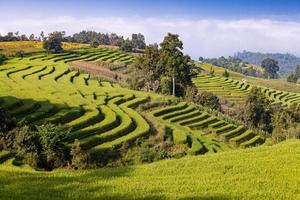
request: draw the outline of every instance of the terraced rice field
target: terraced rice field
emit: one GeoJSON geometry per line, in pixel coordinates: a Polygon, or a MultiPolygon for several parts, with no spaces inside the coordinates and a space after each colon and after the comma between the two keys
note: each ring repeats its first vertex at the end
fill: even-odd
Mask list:
{"type": "MultiPolygon", "coordinates": [[[[86,150],[94,155],[104,151],[116,149],[124,143],[132,141],[139,137],[143,137],[150,133],[150,125],[135,108],[139,105],[156,99],[171,98],[151,93],[130,90],[119,85],[108,82],[101,82],[91,79],[89,75],[75,71],[71,71],[65,63],[77,60],[93,61],[103,58],[103,54],[107,54],[108,49],[86,49],[58,54],[41,54],[29,57],[11,59],[4,65],[0,66],[0,107],[8,110],[10,115],[15,117],[20,121],[35,125],[46,123],[62,124],[66,129],[70,127],[71,133],[66,143],[71,144],[75,139],[79,139],[81,146],[86,150]]],[[[208,128],[224,141],[228,141],[237,146],[247,147],[262,143],[261,139],[249,130],[221,121],[207,113],[200,112],[194,107],[185,103],[181,103],[168,107],[146,112],[172,130],[174,142],[187,144],[193,154],[223,151],[222,145],[214,137],[206,138],[201,130],[208,128]]]]}
{"type": "MultiPolygon", "coordinates": [[[[207,91],[211,92],[216,95],[231,102],[239,104],[244,103],[249,92],[254,85],[244,82],[227,78],[220,77],[216,76],[212,76],[200,74],[195,78],[193,80],[194,84],[202,91],[207,91]]],[[[300,103],[300,94],[298,93],[289,92],[272,89],[265,87],[259,87],[266,95],[270,100],[273,103],[279,104],[283,106],[288,106],[294,103],[300,103]]]]}
{"type": "Polygon", "coordinates": [[[251,131],[242,126],[236,126],[209,114],[209,113],[200,110],[196,107],[194,105],[190,105],[184,102],[177,105],[170,106],[156,110],[152,112],[153,116],[160,118],[161,123],[165,124],[173,129],[173,139],[175,143],[187,143],[191,148],[191,153],[196,154],[206,152],[217,152],[221,149],[217,141],[227,142],[234,146],[247,147],[259,145],[265,141],[262,138],[251,131]],[[213,139],[211,141],[203,140],[204,131],[211,135],[213,139]]]}
{"type": "MultiPolygon", "coordinates": [[[[42,55],[21,59],[15,58],[8,61],[8,63],[0,68],[0,77],[1,81],[0,94],[0,106],[8,110],[10,115],[15,117],[20,121],[33,124],[41,124],[47,122],[64,124],[65,128],[71,128],[72,132],[68,142],[72,142],[76,138],[80,139],[83,147],[93,152],[100,151],[117,147],[125,141],[131,141],[138,137],[143,136],[149,133],[150,129],[149,125],[132,107],[149,100],[151,95],[155,99],[155,95],[130,90],[123,88],[119,85],[106,82],[100,82],[90,79],[88,74],[81,74],[77,71],[70,71],[65,63],[80,56],[70,54],[45,55],[42,55]]],[[[90,50],[81,54],[88,57],[90,50]]]]}

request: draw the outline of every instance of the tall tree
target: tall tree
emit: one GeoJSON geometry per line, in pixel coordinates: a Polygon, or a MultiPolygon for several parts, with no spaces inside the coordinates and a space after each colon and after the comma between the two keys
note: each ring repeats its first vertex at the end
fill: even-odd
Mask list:
{"type": "Polygon", "coordinates": [[[43,48],[48,52],[55,52],[53,53],[61,52],[63,50],[62,45],[63,36],[63,32],[52,32],[54,33],[50,33],[48,39],[43,41],[43,48]]]}
{"type": "Polygon", "coordinates": [[[133,48],[140,49],[145,49],[146,44],[145,43],[145,38],[143,34],[139,33],[137,34],[132,34],[132,39],[131,39],[133,47],[133,48]]]}
{"type": "Polygon", "coordinates": [[[191,82],[191,58],[188,56],[183,54],[181,50],[183,50],[183,45],[182,41],[179,40],[179,36],[176,34],[168,33],[168,34],[164,39],[162,43],[160,44],[161,48],[159,51],[159,55],[160,59],[158,63],[160,68],[165,68],[166,74],[168,76],[172,78],[173,87],[172,88],[172,92],[173,96],[175,96],[176,90],[176,81],[180,84],[184,85],[186,84],[190,84],[191,82]]]}
{"type": "Polygon", "coordinates": [[[278,62],[272,59],[268,58],[267,58],[263,60],[261,65],[265,70],[266,76],[267,74],[268,79],[271,78],[277,78],[277,73],[279,70],[278,62]]]}

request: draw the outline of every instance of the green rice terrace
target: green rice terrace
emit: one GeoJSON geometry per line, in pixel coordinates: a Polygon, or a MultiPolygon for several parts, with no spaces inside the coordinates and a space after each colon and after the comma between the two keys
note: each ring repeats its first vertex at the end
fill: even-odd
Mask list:
{"type": "MultiPolygon", "coordinates": [[[[245,81],[241,81],[223,77],[201,74],[193,79],[194,85],[201,90],[208,91],[220,97],[236,104],[245,103],[246,98],[249,92],[254,85],[250,84],[245,81]]],[[[300,94],[298,93],[283,91],[272,89],[265,87],[259,86],[265,95],[269,98],[271,102],[275,104],[279,104],[283,106],[288,106],[294,103],[300,104],[300,94]]]]}
{"type": "MultiPolygon", "coordinates": [[[[133,57],[114,50],[99,48],[95,49],[85,49],[59,54],[42,54],[21,58],[13,58],[0,68],[0,79],[2,85],[0,91],[0,106],[8,111],[11,116],[16,117],[18,121],[34,125],[46,123],[61,124],[67,129],[71,128],[71,133],[65,145],[73,143],[75,139],[79,139],[81,147],[95,156],[100,152],[110,151],[119,147],[125,142],[130,142],[140,137],[145,137],[151,133],[151,124],[159,122],[171,130],[174,143],[186,145],[190,150],[190,154],[203,154],[211,152],[217,152],[236,147],[247,147],[254,146],[264,143],[264,139],[243,126],[226,122],[194,105],[183,102],[162,107],[153,107],[150,111],[145,110],[141,114],[137,107],[146,103],[153,104],[158,101],[170,101],[174,98],[151,93],[147,93],[128,89],[118,84],[90,79],[89,75],[75,70],[71,71],[65,63],[73,61],[85,61],[94,62],[100,59],[109,62],[131,62],[133,57]]],[[[1,161],[3,162],[13,155],[3,154],[1,161]]]]}

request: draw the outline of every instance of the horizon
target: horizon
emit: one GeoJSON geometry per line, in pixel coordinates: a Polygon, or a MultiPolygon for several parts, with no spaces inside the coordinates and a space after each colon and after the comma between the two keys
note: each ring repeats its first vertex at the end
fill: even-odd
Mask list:
{"type": "Polygon", "coordinates": [[[114,32],[127,38],[133,33],[141,33],[145,35],[147,44],[160,43],[168,32],[177,33],[184,44],[184,51],[196,60],[199,56],[208,57],[233,56],[236,52],[248,51],[266,53],[287,53],[300,56],[300,18],[300,2],[279,0],[275,1],[264,0],[251,2],[231,0],[219,1],[166,1],[160,2],[155,0],[150,2],[128,1],[116,1],[112,2],[102,1],[66,1],[61,3],[57,0],[49,2],[28,1],[24,2],[19,0],[11,2],[0,2],[0,6],[5,10],[0,13],[0,31],[2,35],[8,32],[19,32],[28,35],[32,33],[36,35],[43,31],[47,33],[54,31],[66,31],[66,35],[71,35],[82,30],[90,30],[98,32],[110,33],[114,32]]]}

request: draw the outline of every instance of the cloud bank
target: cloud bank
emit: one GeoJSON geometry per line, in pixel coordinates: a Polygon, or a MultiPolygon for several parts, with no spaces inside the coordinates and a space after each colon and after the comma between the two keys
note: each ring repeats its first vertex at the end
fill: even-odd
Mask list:
{"type": "Polygon", "coordinates": [[[252,19],[230,20],[204,19],[197,20],[187,19],[165,18],[126,18],[116,17],[78,18],[63,16],[59,17],[42,19],[21,19],[5,21],[0,19],[0,33],[4,34],[10,31],[19,31],[27,34],[32,33],[39,34],[42,29],[46,33],[58,30],[65,30],[69,35],[82,30],[94,30],[100,32],[114,32],[128,37],[133,33],[140,32],[145,35],[147,43],[161,42],[166,33],[170,32],[179,34],[184,43],[184,51],[189,54],[194,58],[201,56],[208,57],[228,56],[233,54],[238,51],[247,50],[252,51],[271,52],[292,53],[300,56],[300,22],[286,21],[278,21],[267,19],[252,19]]]}

